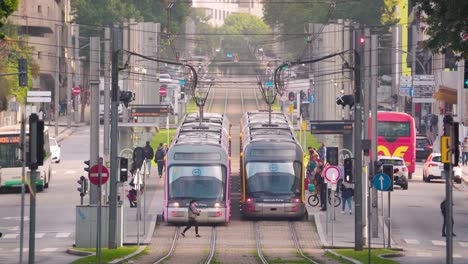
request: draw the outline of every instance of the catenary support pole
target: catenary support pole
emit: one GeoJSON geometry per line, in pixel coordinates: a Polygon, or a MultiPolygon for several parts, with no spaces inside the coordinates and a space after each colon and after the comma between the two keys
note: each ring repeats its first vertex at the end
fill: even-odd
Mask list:
{"type": "Polygon", "coordinates": [[[35,236],[36,214],[36,182],[37,158],[37,132],[38,116],[35,114],[30,114],[30,134],[30,150],[30,175],[30,203],[29,226],[29,257],[28,262],[31,264],[35,263],[35,236]]]}
{"type": "MultiPolygon", "coordinates": [[[[105,162],[109,161],[110,147],[110,134],[109,130],[110,126],[110,71],[111,66],[110,61],[111,53],[110,49],[111,33],[109,27],[105,27],[104,32],[104,102],[103,125],[104,125],[103,130],[104,134],[103,139],[104,160],[105,162]]],[[[107,190],[109,185],[107,185],[105,190],[107,190]]]]}
{"type": "Polygon", "coordinates": [[[60,107],[59,100],[60,102],[59,93],[59,89],[60,63],[60,31],[61,25],[57,24],[55,25],[56,47],[56,62],[55,60],[56,66],[55,76],[54,89],[54,128],[55,136],[59,135],[58,134],[59,113],[60,107]]]}
{"type": "MultiPolygon", "coordinates": [[[[91,112],[90,121],[90,167],[98,164],[99,152],[99,69],[98,64],[100,52],[100,37],[90,37],[90,70],[89,74],[90,84],[90,108],[91,112]]],[[[89,203],[92,205],[96,205],[98,202],[98,198],[101,194],[98,193],[98,187],[95,185],[90,185],[89,198],[89,203]]]]}
{"type": "MultiPolygon", "coordinates": [[[[370,100],[371,110],[371,135],[368,136],[371,140],[371,157],[370,172],[372,176],[376,174],[375,167],[373,162],[377,160],[377,101],[378,93],[377,95],[378,77],[378,35],[371,35],[371,62],[370,66],[371,70],[370,100]]],[[[378,217],[378,194],[376,188],[370,188],[371,192],[372,201],[371,205],[372,211],[372,237],[378,237],[379,220],[378,217]]]]}
{"type": "Polygon", "coordinates": [[[117,248],[116,234],[117,228],[117,168],[118,164],[117,157],[119,135],[118,130],[118,116],[119,94],[118,78],[119,72],[118,64],[120,48],[119,37],[122,33],[122,29],[114,26],[112,29],[112,65],[111,78],[112,82],[111,93],[111,126],[110,131],[111,135],[110,156],[110,177],[109,181],[110,189],[109,197],[110,201],[109,206],[109,215],[108,248],[113,249],[117,248]]]}
{"type": "MultiPolygon", "coordinates": [[[[71,94],[72,88],[72,61],[73,53],[72,32],[72,24],[68,20],[66,26],[67,32],[67,45],[66,49],[67,53],[67,61],[66,59],[67,67],[67,85],[66,90],[67,102],[66,106],[67,126],[69,128],[71,127],[72,111],[71,112],[72,102],[71,94]]],[[[65,16],[69,17],[69,13],[65,16]]]]}
{"type": "Polygon", "coordinates": [[[25,196],[25,189],[26,167],[26,124],[25,111],[22,111],[21,122],[21,146],[22,172],[21,177],[22,181],[21,190],[21,202],[20,225],[20,244],[19,263],[22,264],[23,262],[23,256],[24,234],[24,218],[25,196]]]}

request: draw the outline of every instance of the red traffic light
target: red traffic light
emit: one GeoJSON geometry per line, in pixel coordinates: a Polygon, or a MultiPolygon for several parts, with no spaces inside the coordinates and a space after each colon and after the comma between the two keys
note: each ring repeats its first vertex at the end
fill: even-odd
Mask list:
{"type": "Polygon", "coordinates": [[[359,42],[360,44],[364,44],[365,42],[365,38],[366,37],[362,36],[359,38],[359,42]]]}
{"type": "Polygon", "coordinates": [[[289,101],[291,101],[291,102],[295,100],[295,96],[294,92],[289,92],[288,97],[289,101]]]}

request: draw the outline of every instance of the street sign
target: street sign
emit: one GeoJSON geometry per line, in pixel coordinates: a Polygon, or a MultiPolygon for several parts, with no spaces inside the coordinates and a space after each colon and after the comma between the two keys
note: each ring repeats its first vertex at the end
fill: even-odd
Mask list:
{"type": "Polygon", "coordinates": [[[74,87],[73,90],[73,94],[76,95],[80,95],[81,91],[81,88],[79,87],[74,87]]]}
{"type": "Polygon", "coordinates": [[[273,82],[271,81],[267,81],[265,85],[267,87],[273,87],[273,82]]]}
{"type": "MultiPolygon", "coordinates": [[[[98,185],[99,183],[99,165],[95,165],[90,168],[88,177],[90,182],[95,185],[98,185]]],[[[102,165],[101,168],[101,184],[105,184],[108,180],[109,178],[109,173],[108,168],[102,165]]]]}
{"type": "Polygon", "coordinates": [[[164,87],[160,87],[159,94],[161,96],[166,96],[167,92],[167,89],[164,87]]]}
{"type": "Polygon", "coordinates": [[[384,191],[388,190],[391,185],[391,181],[389,176],[387,174],[381,173],[379,173],[374,176],[373,181],[374,188],[375,188],[380,191],[384,191]]]}
{"type": "Polygon", "coordinates": [[[185,85],[186,83],[186,81],[184,80],[179,80],[179,84],[181,85],[185,85]]]}
{"type": "Polygon", "coordinates": [[[228,53],[225,55],[229,58],[232,58],[233,56],[233,54],[232,53],[228,53]]]}
{"type": "Polygon", "coordinates": [[[27,94],[27,102],[30,103],[43,102],[47,102],[47,103],[51,102],[51,91],[28,91],[27,94]]]}
{"type": "Polygon", "coordinates": [[[324,169],[323,176],[327,182],[331,183],[332,184],[336,184],[341,177],[341,172],[338,166],[333,165],[329,165],[331,166],[328,166],[324,169]]]}
{"type": "Polygon", "coordinates": [[[52,95],[51,91],[27,91],[27,96],[30,97],[50,97],[52,95]]]}
{"type": "Polygon", "coordinates": [[[441,162],[444,163],[450,163],[451,161],[450,156],[450,144],[451,140],[450,136],[441,136],[441,162]]]}

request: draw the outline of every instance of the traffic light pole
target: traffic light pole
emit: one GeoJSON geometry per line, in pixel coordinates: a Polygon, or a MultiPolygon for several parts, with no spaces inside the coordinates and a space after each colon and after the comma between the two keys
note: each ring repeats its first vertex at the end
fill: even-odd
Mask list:
{"type": "Polygon", "coordinates": [[[354,93],[355,97],[354,112],[354,140],[355,174],[354,172],[355,178],[355,251],[363,251],[363,217],[362,213],[363,192],[362,188],[363,184],[362,173],[362,120],[361,97],[361,73],[360,69],[361,65],[360,61],[360,57],[362,53],[362,47],[356,42],[362,34],[362,30],[359,29],[354,32],[355,41],[354,58],[354,93]]]}
{"type": "Polygon", "coordinates": [[[29,233],[29,257],[28,262],[31,264],[35,263],[35,235],[36,213],[36,180],[37,160],[37,134],[38,116],[35,114],[31,114],[29,123],[30,125],[29,130],[30,128],[30,150],[29,148],[30,154],[30,166],[29,164],[30,172],[30,198],[29,233]]]}
{"type": "MultiPolygon", "coordinates": [[[[90,161],[89,168],[97,164],[98,164],[99,154],[99,65],[98,67],[100,44],[100,37],[90,37],[90,72],[89,76],[90,80],[90,106],[91,110],[90,123],[90,161]]],[[[98,204],[98,197],[102,194],[98,192],[98,187],[94,184],[90,186],[89,199],[89,204],[94,205],[98,204]]]]}
{"type": "MultiPolygon", "coordinates": [[[[444,170],[446,179],[446,183],[445,190],[446,188],[445,209],[444,220],[446,229],[442,231],[446,233],[446,264],[453,264],[453,222],[452,224],[453,216],[453,211],[452,176],[453,170],[452,166],[452,162],[454,162],[454,148],[458,148],[458,138],[454,138],[454,134],[459,134],[454,132],[454,126],[453,117],[450,115],[446,115],[443,120],[444,124],[444,135],[451,137],[450,146],[450,156],[449,163],[444,163],[444,170]]],[[[443,152],[442,155],[446,155],[443,152]]]]}

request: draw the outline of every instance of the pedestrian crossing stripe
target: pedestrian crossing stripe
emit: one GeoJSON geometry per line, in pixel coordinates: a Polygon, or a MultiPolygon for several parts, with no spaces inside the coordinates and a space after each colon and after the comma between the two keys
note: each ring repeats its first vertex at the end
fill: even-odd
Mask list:
{"type": "Polygon", "coordinates": [[[64,172],[66,173],[64,174],[73,174],[77,172],[74,170],[68,170],[64,172]]]}
{"type": "Polygon", "coordinates": [[[458,242],[458,244],[462,247],[468,247],[468,242],[458,242]]]}
{"type": "Polygon", "coordinates": [[[417,251],[416,256],[421,257],[431,257],[432,255],[431,253],[425,252],[418,252],[417,251]]]}
{"type": "Polygon", "coordinates": [[[20,234],[4,234],[3,237],[5,239],[17,238],[19,235],[20,234]]]}
{"type": "Polygon", "coordinates": [[[71,234],[72,233],[57,233],[56,238],[68,238],[71,234]]]}
{"type": "Polygon", "coordinates": [[[35,238],[43,238],[45,235],[45,233],[36,233],[35,236],[35,238]]]}
{"type": "Polygon", "coordinates": [[[42,252],[54,252],[58,250],[58,248],[44,248],[38,251],[42,252]]]}
{"type": "Polygon", "coordinates": [[[431,240],[432,244],[436,246],[445,246],[446,244],[446,242],[444,241],[435,240],[431,240]]]}
{"type": "MultiPolygon", "coordinates": [[[[28,252],[29,250],[29,248],[23,248],[23,252],[28,252]]],[[[16,252],[20,252],[20,248],[17,248],[12,251],[16,252]]]]}
{"type": "Polygon", "coordinates": [[[414,239],[404,239],[404,240],[406,244],[419,245],[420,243],[418,240],[414,239]]]}

